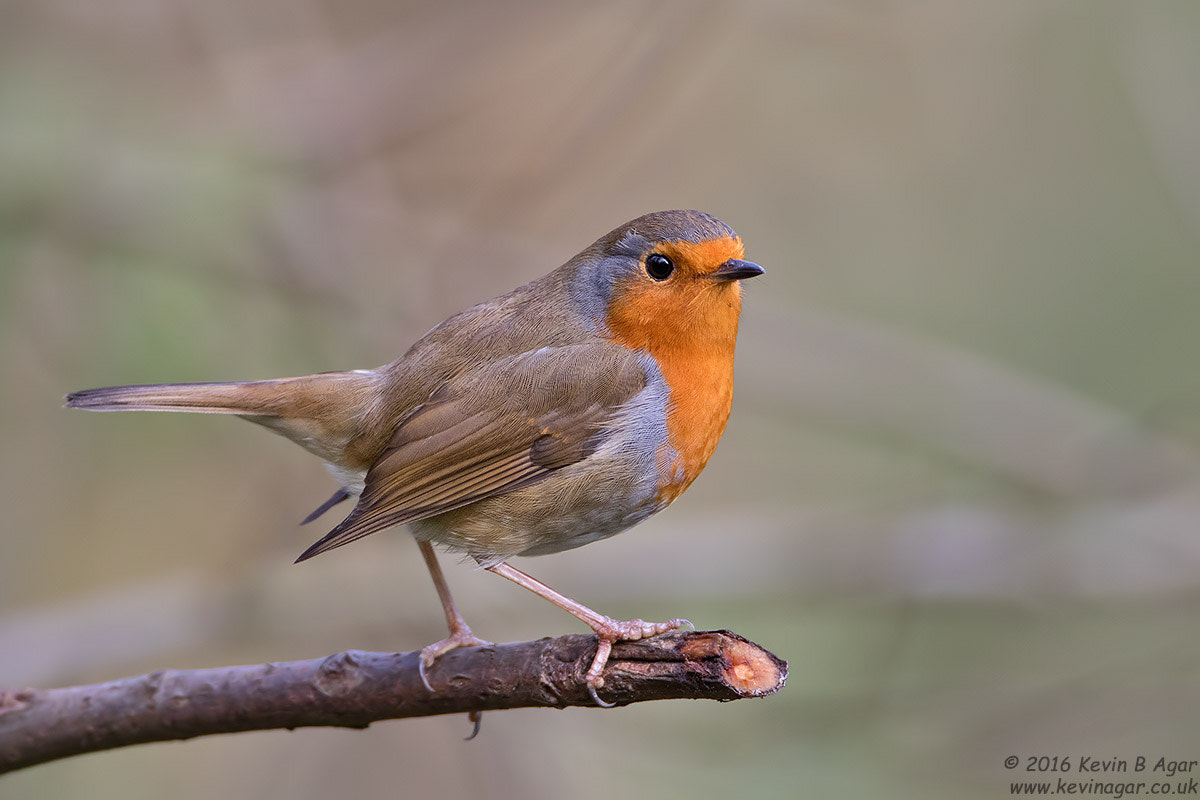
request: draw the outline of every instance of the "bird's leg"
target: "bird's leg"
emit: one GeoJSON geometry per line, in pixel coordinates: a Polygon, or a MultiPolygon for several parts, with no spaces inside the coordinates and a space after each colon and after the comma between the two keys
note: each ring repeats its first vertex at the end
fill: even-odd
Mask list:
{"type": "Polygon", "coordinates": [[[524,587],[573,615],[589,626],[599,637],[597,652],[586,674],[586,678],[590,693],[598,705],[611,706],[599,698],[596,690],[604,685],[603,670],[615,642],[648,638],[686,626],[691,627],[691,623],[683,619],[673,619],[659,623],[640,620],[619,621],[601,614],[565,596],[543,583],[506,563],[502,562],[485,568],[524,587]]]}
{"type": "Polygon", "coordinates": [[[468,646],[484,646],[492,644],[474,636],[465,621],[456,608],[438,561],[432,544],[426,541],[419,541],[419,548],[428,568],[443,608],[450,634],[447,638],[429,645],[421,650],[419,672],[422,681],[429,690],[434,691],[426,675],[427,670],[432,667],[438,658],[453,649],[468,646]]]}

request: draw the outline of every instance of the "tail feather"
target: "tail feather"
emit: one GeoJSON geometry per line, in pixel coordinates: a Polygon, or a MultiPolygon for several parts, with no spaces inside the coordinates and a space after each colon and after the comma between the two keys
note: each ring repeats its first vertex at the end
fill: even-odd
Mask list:
{"type": "Polygon", "coordinates": [[[270,409],[264,392],[254,389],[269,381],[249,383],[189,383],[134,385],[95,388],[70,393],[66,397],[65,407],[94,411],[157,411],[224,414],[256,415],[278,413],[277,409],[270,409]]]}
{"type": "Polygon", "coordinates": [[[93,411],[159,411],[238,415],[287,437],[332,465],[365,471],[368,465],[354,460],[346,461],[348,445],[355,436],[361,434],[363,421],[379,393],[378,374],[370,370],[324,373],[300,377],[245,382],[153,384],[105,387],[73,392],[65,397],[65,407],[93,411]]]}
{"type": "Polygon", "coordinates": [[[326,512],[343,501],[352,497],[351,492],[344,487],[341,487],[327,500],[320,506],[312,512],[300,523],[302,526],[311,523],[320,517],[326,512]]]}

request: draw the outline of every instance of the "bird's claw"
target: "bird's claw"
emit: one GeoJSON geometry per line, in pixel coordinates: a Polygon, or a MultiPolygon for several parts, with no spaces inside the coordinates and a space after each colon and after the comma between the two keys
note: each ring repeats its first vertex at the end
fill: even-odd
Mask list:
{"type": "Polygon", "coordinates": [[[463,740],[466,741],[474,740],[479,733],[481,728],[482,712],[478,711],[472,711],[468,713],[468,721],[473,723],[473,731],[463,740]]]}
{"type": "Polygon", "coordinates": [[[585,676],[589,694],[597,706],[608,708],[616,705],[601,699],[597,690],[604,686],[603,670],[610,656],[613,645],[618,641],[635,641],[663,634],[686,626],[695,631],[694,625],[689,620],[676,618],[663,622],[647,622],[640,619],[621,621],[606,618],[605,620],[592,626],[599,638],[596,654],[585,676]]]}
{"type": "Polygon", "coordinates": [[[434,689],[428,679],[428,670],[432,668],[440,657],[449,651],[462,647],[485,646],[491,646],[493,643],[480,639],[472,634],[469,628],[465,628],[452,632],[450,636],[427,646],[420,651],[418,670],[419,676],[426,689],[433,693],[434,689]]]}
{"type": "Polygon", "coordinates": [[[601,699],[595,686],[590,683],[587,684],[589,694],[598,707],[607,708],[615,707],[616,703],[610,703],[601,699]]]}

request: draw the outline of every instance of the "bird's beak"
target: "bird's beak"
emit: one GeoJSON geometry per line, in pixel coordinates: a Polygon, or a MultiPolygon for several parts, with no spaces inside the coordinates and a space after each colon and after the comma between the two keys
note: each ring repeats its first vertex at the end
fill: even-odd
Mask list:
{"type": "Polygon", "coordinates": [[[708,274],[709,277],[719,281],[733,281],[747,279],[763,274],[765,270],[757,264],[737,259],[729,259],[716,270],[708,274]]]}

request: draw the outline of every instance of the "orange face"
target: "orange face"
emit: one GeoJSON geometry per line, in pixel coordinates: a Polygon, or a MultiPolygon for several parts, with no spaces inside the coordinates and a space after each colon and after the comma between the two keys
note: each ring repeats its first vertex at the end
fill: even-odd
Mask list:
{"type": "Polygon", "coordinates": [[[745,252],[740,238],[723,237],[700,242],[678,241],[656,243],[642,258],[642,273],[616,286],[607,311],[607,323],[616,340],[623,345],[649,351],[656,355],[666,350],[691,349],[708,342],[735,338],[740,307],[740,282],[716,279],[709,277],[730,259],[740,259],[745,252]],[[647,261],[656,255],[665,256],[675,267],[667,279],[655,280],[646,271],[647,261]]]}
{"type": "Polygon", "coordinates": [[[744,255],[744,248],[740,238],[727,236],[698,243],[686,241],[662,242],[653,247],[651,252],[658,252],[673,258],[681,269],[691,270],[694,274],[701,275],[713,272],[730,259],[741,259],[744,255]]]}
{"type": "Polygon", "coordinates": [[[648,352],[656,359],[670,390],[671,404],[667,414],[668,446],[661,451],[659,500],[670,503],[696,478],[714,452],[730,413],[733,385],[733,360],[741,302],[740,281],[712,277],[729,259],[740,259],[744,251],[740,238],[724,237],[699,242],[679,241],[655,243],[642,258],[643,272],[616,285],[606,315],[613,340],[624,346],[648,352]],[[656,280],[651,271],[655,255],[667,257],[674,268],[666,278],[656,280]]]}

